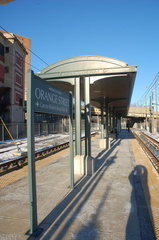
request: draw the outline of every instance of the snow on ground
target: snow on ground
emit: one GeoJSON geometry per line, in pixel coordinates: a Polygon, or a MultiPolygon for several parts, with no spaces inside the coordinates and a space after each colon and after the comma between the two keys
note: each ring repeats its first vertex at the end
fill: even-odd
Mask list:
{"type": "Polygon", "coordinates": [[[159,133],[155,133],[153,134],[146,130],[144,131],[145,133],[146,134],[151,137],[158,141],[159,143],[159,133]]]}
{"type": "MultiPolygon", "coordinates": [[[[15,141],[17,145],[17,146],[11,141],[0,142],[0,163],[6,161],[16,158],[14,154],[14,153],[18,151],[18,147],[22,152],[27,152],[27,139],[19,139],[15,141]]],[[[41,149],[42,149],[60,144],[64,143],[69,141],[69,134],[67,133],[63,134],[52,134],[44,136],[35,137],[35,151],[41,149]]],[[[159,141],[159,133],[153,134],[145,130],[144,132],[148,135],[159,141]]],[[[82,137],[84,134],[85,133],[82,133],[82,137]]]]}
{"type": "MultiPolygon", "coordinates": [[[[27,152],[27,139],[19,139],[14,142],[18,145],[17,146],[12,142],[11,141],[3,142],[0,143],[0,163],[6,161],[10,160],[15,158],[15,157],[14,153],[18,151],[19,148],[21,152],[27,152]]],[[[69,134],[65,133],[67,134],[52,134],[45,136],[43,136],[35,137],[35,151],[41,149],[57,145],[61,143],[68,142],[69,140],[69,134]]]]}

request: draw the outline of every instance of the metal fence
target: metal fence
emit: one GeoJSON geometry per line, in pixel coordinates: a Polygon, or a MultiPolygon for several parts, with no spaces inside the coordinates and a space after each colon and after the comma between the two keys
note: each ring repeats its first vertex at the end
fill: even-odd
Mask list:
{"type": "MultiPolygon", "coordinates": [[[[69,132],[69,125],[68,121],[64,119],[64,121],[60,121],[59,123],[35,123],[34,129],[35,131],[35,136],[38,136],[51,134],[58,133],[64,133],[69,132]]],[[[25,123],[7,123],[6,126],[10,133],[14,140],[15,139],[22,139],[27,137],[27,124],[25,123]]],[[[8,133],[3,124],[0,124],[0,141],[4,141],[11,140],[11,138],[8,133]]],[[[97,130],[99,129],[99,125],[95,123],[92,123],[91,126],[92,130],[97,130]]],[[[84,129],[84,121],[82,121],[82,125],[81,127],[83,131],[84,129]]]]}
{"type": "MultiPolygon", "coordinates": [[[[66,132],[70,129],[68,127],[61,123],[35,123],[35,136],[45,135],[49,134],[66,132]]],[[[27,136],[27,124],[25,123],[11,123],[6,125],[14,140],[15,139],[19,139],[26,138],[27,136]]],[[[11,139],[7,131],[4,126],[5,125],[0,124],[0,141],[4,141],[11,140],[11,139]]]]}

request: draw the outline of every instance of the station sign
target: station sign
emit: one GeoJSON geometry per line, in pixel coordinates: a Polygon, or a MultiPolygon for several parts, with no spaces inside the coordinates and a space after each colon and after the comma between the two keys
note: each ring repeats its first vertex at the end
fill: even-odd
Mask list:
{"type": "Polygon", "coordinates": [[[52,114],[69,115],[69,122],[70,156],[70,188],[74,188],[74,163],[73,140],[73,113],[72,94],[64,91],[48,83],[34,74],[33,70],[28,70],[27,77],[27,119],[27,134],[28,156],[28,168],[29,190],[29,196],[30,218],[30,229],[29,233],[30,235],[34,233],[37,237],[41,230],[37,228],[38,221],[37,220],[37,208],[36,185],[36,177],[35,154],[35,145],[34,147],[35,141],[34,136],[35,132],[34,127],[35,123],[34,122],[34,112],[47,113],[52,114]]]}
{"type": "Polygon", "coordinates": [[[34,112],[49,113],[61,115],[69,115],[70,113],[70,97],[69,93],[62,90],[50,84],[38,77],[39,76],[34,75],[33,83],[33,87],[34,105],[34,112]]]}

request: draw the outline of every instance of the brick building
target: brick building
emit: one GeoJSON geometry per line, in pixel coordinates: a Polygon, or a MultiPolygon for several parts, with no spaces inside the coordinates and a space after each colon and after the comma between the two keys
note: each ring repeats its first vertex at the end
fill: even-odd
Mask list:
{"type": "Polygon", "coordinates": [[[31,41],[30,39],[17,35],[11,33],[7,33],[3,31],[0,31],[0,114],[4,121],[13,123],[16,122],[24,122],[25,111],[24,100],[26,100],[26,72],[30,67],[30,51],[27,51],[27,49],[30,49],[31,41]],[[27,46],[27,48],[23,46],[27,46]]]}
{"type": "Polygon", "coordinates": [[[31,39],[26,37],[15,34],[15,35],[18,39],[23,45],[25,48],[27,52],[27,54],[25,58],[25,69],[24,84],[24,100],[27,101],[27,74],[26,74],[29,68],[30,70],[31,66],[30,64],[31,62],[31,39]]]}

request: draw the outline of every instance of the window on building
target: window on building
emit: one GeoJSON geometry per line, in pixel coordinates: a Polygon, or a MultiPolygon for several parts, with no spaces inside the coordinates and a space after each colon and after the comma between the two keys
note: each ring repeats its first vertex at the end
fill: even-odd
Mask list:
{"type": "Polygon", "coordinates": [[[22,106],[23,106],[23,99],[21,98],[19,98],[19,105],[22,106]]]}
{"type": "Polygon", "coordinates": [[[4,47],[0,42],[0,56],[3,56],[4,58],[4,47]]]}
{"type": "Polygon", "coordinates": [[[9,73],[9,67],[5,67],[4,71],[5,73],[9,73]]]}
{"type": "Polygon", "coordinates": [[[15,92],[15,105],[22,106],[23,106],[23,96],[22,92],[21,92],[16,89],[15,92]]]}
{"type": "Polygon", "coordinates": [[[4,83],[4,77],[5,67],[4,66],[0,64],[0,82],[4,83]]]}
{"type": "Polygon", "coordinates": [[[9,47],[6,47],[5,49],[5,53],[9,53],[9,47]]]}
{"type": "Polygon", "coordinates": [[[15,58],[16,62],[16,66],[21,70],[23,69],[23,59],[21,55],[17,52],[16,53],[16,60],[15,58]]]}

